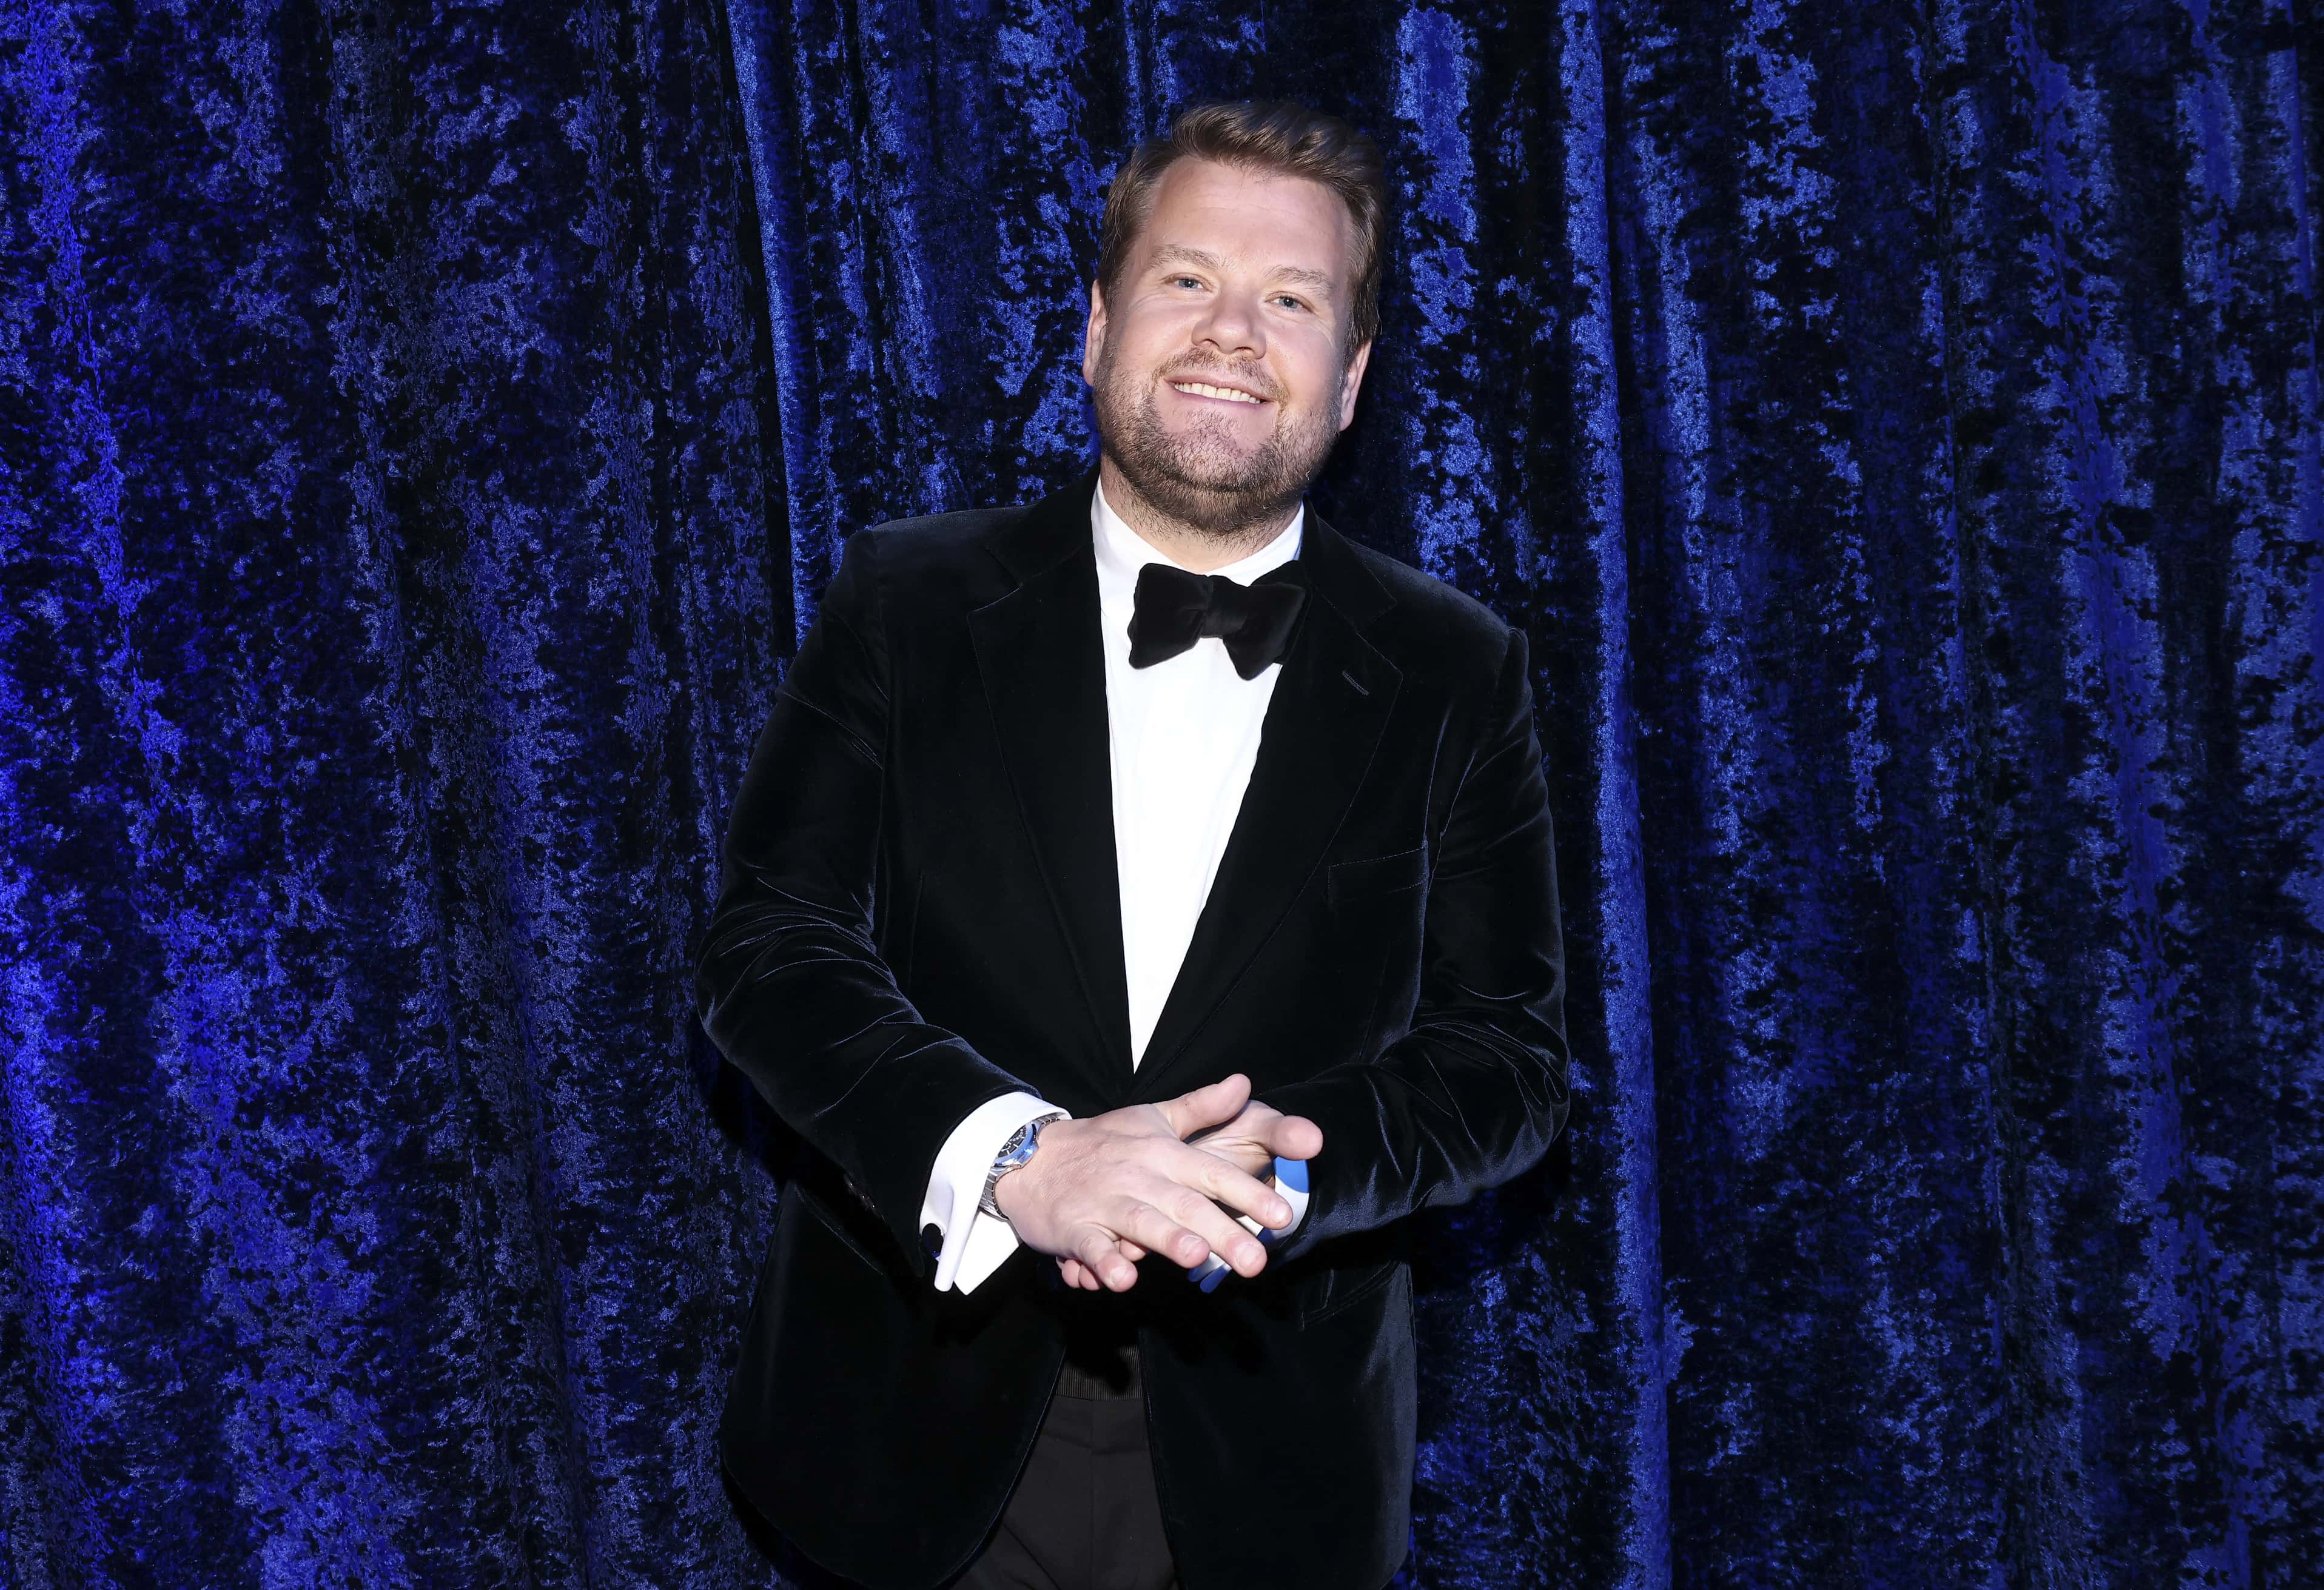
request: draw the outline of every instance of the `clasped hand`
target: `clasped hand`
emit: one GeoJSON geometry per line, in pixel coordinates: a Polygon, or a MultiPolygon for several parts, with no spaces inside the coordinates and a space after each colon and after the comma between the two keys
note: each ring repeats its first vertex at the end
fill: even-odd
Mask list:
{"type": "Polygon", "coordinates": [[[1152,1251],[1192,1270],[1214,1251],[1239,1274],[1254,1277],[1266,1264],[1267,1250],[1233,1216],[1245,1213],[1270,1229],[1284,1229],[1294,1218],[1290,1204],[1258,1178],[1277,1158],[1310,1159],[1322,1150],[1322,1129],[1305,1117],[1286,1116],[1251,1098],[1250,1078],[1239,1073],[1160,1104],[1139,1105],[1044,1126],[1032,1159],[999,1179],[993,1197],[1020,1241],[1057,1259],[1065,1282],[1084,1290],[1126,1291],[1137,1282],[1136,1261],[1152,1251]]]}

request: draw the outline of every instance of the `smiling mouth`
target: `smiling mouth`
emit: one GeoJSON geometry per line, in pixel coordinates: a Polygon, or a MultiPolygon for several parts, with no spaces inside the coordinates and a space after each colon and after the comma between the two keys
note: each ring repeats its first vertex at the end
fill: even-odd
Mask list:
{"type": "Polygon", "coordinates": [[[1200,381],[1172,381],[1167,383],[1182,393],[1256,405],[1263,400],[1252,394],[1237,389],[1217,386],[1200,381]]]}

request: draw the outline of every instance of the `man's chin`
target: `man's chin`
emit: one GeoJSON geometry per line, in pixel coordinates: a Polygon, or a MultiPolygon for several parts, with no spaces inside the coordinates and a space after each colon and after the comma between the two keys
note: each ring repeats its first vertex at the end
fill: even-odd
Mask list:
{"type": "Polygon", "coordinates": [[[1245,498],[1263,491],[1268,483],[1245,460],[1229,464],[1204,463],[1189,464],[1172,460],[1163,472],[1170,485],[1182,492],[1229,499],[1245,498]]]}
{"type": "Polygon", "coordinates": [[[1159,427],[1164,453],[1176,472],[1189,478],[1216,479],[1227,483],[1248,475],[1277,437],[1273,430],[1247,437],[1231,429],[1213,423],[1189,427],[1181,431],[1159,427]]]}
{"type": "Polygon", "coordinates": [[[1280,454],[1287,439],[1277,430],[1245,444],[1222,433],[1214,420],[1176,434],[1150,406],[1116,431],[1107,427],[1107,404],[1099,404],[1100,434],[1110,438],[1108,449],[1128,483],[1158,510],[1181,522],[1215,535],[1237,535],[1295,505],[1314,471],[1290,472],[1280,454]]]}
{"type": "Polygon", "coordinates": [[[1298,491],[1286,491],[1280,481],[1240,475],[1187,474],[1167,469],[1152,479],[1130,482],[1157,509],[1184,523],[1214,535],[1234,535],[1247,530],[1254,524],[1280,512],[1298,500],[1298,491]]]}
{"type": "Polygon", "coordinates": [[[1268,471],[1254,467],[1250,463],[1239,461],[1240,467],[1169,464],[1163,472],[1167,489],[1181,496],[1206,498],[1221,504],[1238,503],[1263,509],[1281,494],[1281,483],[1268,471]]]}

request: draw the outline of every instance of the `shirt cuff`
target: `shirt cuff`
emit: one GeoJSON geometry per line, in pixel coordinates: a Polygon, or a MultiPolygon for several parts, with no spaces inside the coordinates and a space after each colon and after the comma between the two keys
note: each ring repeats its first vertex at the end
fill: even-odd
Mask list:
{"type": "Polygon", "coordinates": [[[988,1101],[973,1111],[950,1133],[935,1159],[918,1223],[923,1229],[934,1226],[939,1240],[935,1286],[971,1291],[1006,1260],[1019,1244],[1009,1222],[984,1214],[978,1206],[995,1157],[1014,1132],[1039,1116],[1065,1113],[1033,1093],[1018,1091],[988,1101]]]}

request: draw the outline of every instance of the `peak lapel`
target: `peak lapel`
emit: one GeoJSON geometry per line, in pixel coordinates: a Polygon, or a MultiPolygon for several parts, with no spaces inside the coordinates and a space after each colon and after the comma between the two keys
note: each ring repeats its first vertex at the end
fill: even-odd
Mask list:
{"type": "Polygon", "coordinates": [[[1089,515],[1094,472],[1081,483],[1044,498],[1018,524],[997,538],[992,551],[1020,582],[1015,591],[971,612],[968,621],[982,685],[1010,783],[1093,1023],[1093,1079],[1111,1099],[1130,1079],[1128,1014],[1113,819],[1107,705],[1095,565],[1089,515]]]}
{"type": "Polygon", "coordinates": [[[1393,602],[1341,537],[1310,510],[1300,556],[1314,593],[1268,704],[1254,768],[1185,960],[1138,1068],[1136,1098],[1153,1102],[1185,1089],[1176,1074],[1198,1050],[1191,1042],[1275,929],[1325,853],[1371,764],[1401,685],[1401,671],[1363,637],[1362,628],[1393,602]]]}

